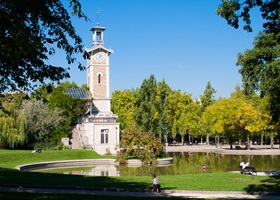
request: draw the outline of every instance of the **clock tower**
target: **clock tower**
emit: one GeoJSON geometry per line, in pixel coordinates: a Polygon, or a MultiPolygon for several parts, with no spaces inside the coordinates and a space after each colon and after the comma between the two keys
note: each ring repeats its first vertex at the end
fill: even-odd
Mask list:
{"type": "Polygon", "coordinates": [[[105,28],[98,25],[91,29],[93,36],[92,47],[85,50],[88,55],[87,66],[87,84],[91,94],[92,98],[91,107],[87,113],[83,117],[77,126],[77,130],[79,134],[79,138],[81,139],[81,144],[85,147],[93,150],[100,154],[116,154],[118,150],[119,138],[119,124],[116,120],[118,116],[111,111],[110,103],[111,99],[110,96],[109,83],[110,79],[109,72],[109,57],[113,52],[112,50],[104,47],[104,34],[105,28]]]}
{"type": "Polygon", "coordinates": [[[95,106],[94,112],[111,112],[110,107],[110,97],[109,82],[110,78],[109,73],[109,57],[111,53],[113,53],[112,49],[108,49],[104,47],[104,34],[105,28],[98,25],[91,29],[93,36],[92,48],[86,50],[89,56],[87,63],[87,84],[93,97],[93,102],[95,106]]]}

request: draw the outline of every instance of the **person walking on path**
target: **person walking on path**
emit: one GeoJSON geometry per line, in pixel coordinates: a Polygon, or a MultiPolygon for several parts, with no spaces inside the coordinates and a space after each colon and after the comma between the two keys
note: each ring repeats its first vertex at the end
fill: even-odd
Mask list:
{"type": "Polygon", "coordinates": [[[160,191],[160,183],[158,179],[157,179],[155,174],[152,175],[153,183],[152,192],[155,192],[155,190],[158,194],[160,191]]]}

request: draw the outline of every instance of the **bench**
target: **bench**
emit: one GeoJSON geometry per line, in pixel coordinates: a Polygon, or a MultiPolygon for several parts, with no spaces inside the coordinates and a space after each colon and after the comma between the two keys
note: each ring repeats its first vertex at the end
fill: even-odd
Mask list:
{"type": "Polygon", "coordinates": [[[236,146],[234,147],[238,150],[239,150],[243,149],[239,146],[236,146]]]}
{"type": "Polygon", "coordinates": [[[253,174],[257,175],[257,169],[256,171],[255,167],[247,166],[249,167],[244,167],[246,168],[242,170],[241,168],[241,174],[249,174],[253,175],[253,174]]]}

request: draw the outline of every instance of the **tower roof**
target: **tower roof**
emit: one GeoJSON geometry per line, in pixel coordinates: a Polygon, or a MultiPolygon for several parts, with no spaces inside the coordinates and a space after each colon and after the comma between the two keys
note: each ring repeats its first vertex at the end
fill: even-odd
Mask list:
{"type": "Polygon", "coordinates": [[[113,50],[111,49],[105,48],[105,47],[101,45],[99,46],[96,45],[91,48],[85,48],[85,51],[88,53],[98,50],[102,50],[101,49],[109,53],[109,54],[113,53],[113,50]]]}
{"type": "Polygon", "coordinates": [[[107,29],[104,27],[102,27],[98,25],[94,27],[89,31],[104,31],[107,29]]]}

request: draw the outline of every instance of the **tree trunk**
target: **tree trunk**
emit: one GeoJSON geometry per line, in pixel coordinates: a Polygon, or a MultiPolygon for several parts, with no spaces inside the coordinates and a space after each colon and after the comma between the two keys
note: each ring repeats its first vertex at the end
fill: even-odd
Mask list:
{"type": "Polygon", "coordinates": [[[240,136],[240,132],[239,134],[239,139],[238,143],[239,141],[239,146],[241,146],[241,141],[242,143],[240,136]]]}
{"type": "Polygon", "coordinates": [[[207,134],[206,137],[206,145],[209,145],[209,134],[207,134]]]}
{"type": "Polygon", "coordinates": [[[184,134],[181,138],[182,145],[184,145],[184,134]]]}
{"type": "Polygon", "coordinates": [[[278,132],[278,138],[279,148],[280,150],[280,136],[278,132]]]}
{"type": "Polygon", "coordinates": [[[216,148],[219,148],[219,136],[217,135],[216,134],[215,139],[216,148]]]}
{"type": "Polygon", "coordinates": [[[270,141],[271,147],[271,149],[274,149],[274,141],[273,136],[270,141]]]}
{"type": "Polygon", "coordinates": [[[249,150],[250,150],[250,139],[248,135],[247,136],[247,140],[246,149],[249,150]]]}

